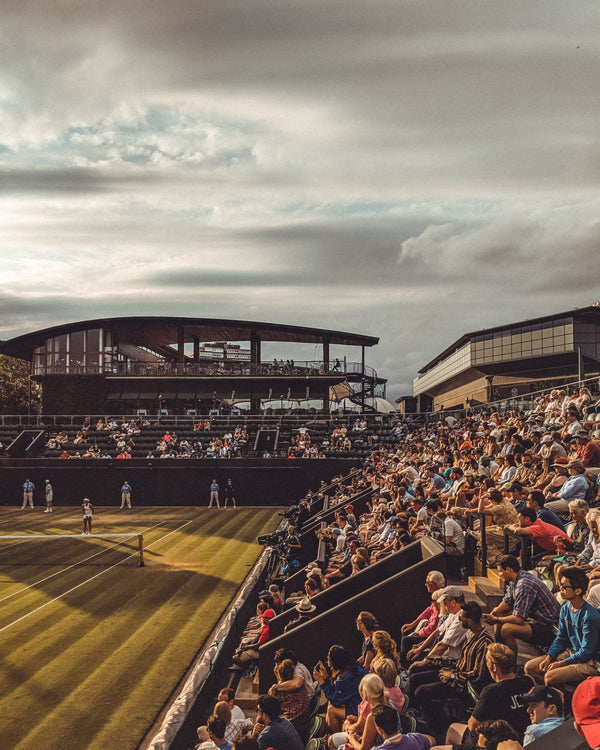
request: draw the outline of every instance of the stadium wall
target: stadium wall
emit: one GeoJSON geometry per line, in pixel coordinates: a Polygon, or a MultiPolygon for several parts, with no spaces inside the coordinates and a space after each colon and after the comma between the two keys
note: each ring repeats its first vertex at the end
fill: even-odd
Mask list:
{"type": "Polygon", "coordinates": [[[122,484],[126,479],[132,487],[132,504],[144,506],[208,506],[211,480],[216,479],[222,491],[228,478],[232,478],[238,505],[253,506],[287,505],[295,503],[311,488],[316,490],[322,480],[328,483],[337,474],[345,475],[362,462],[356,459],[303,459],[299,460],[279,459],[187,460],[160,460],[132,459],[128,460],[72,459],[68,461],[53,459],[1,459],[0,464],[0,505],[22,505],[22,484],[27,478],[35,484],[34,501],[35,506],[43,506],[44,480],[49,479],[53,487],[55,506],[79,506],[83,498],[88,497],[97,506],[120,506],[122,484]]]}

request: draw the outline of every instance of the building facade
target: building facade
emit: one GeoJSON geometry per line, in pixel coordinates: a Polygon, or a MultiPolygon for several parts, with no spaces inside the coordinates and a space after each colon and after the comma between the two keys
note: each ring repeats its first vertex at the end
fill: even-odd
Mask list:
{"type": "Polygon", "coordinates": [[[374,395],[374,387],[385,383],[365,362],[364,349],[378,344],[378,338],[339,331],[247,321],[170,317],[127,317],[83,321],[44,329],[0,343],[0,353],[30,361],[32,379],[42,384],[42,413],[54,414],[153,413],[165,411],[174,414],[205,413],[220,403],[248,400],[257,412],[262,401],[269,399],[322,400],[324,410],[328,411],[331,389],[347,389],[356,396],[354,382],[365,396],[374,395]],[[284,351],[287,343],[307,343],[320,345],[319,359],[308,362],[294,362],[291,358],[266,362],[261,355],[261,343],[279,341],[284,351]],[[357,362],[330,360],[331,345],[360,348],[357,362]]]}
{"type": "Polygon", "coordinates": [[[421,369],[413,382],[413,393],[419,410],[461,408],[522,394],[569,380],[578,380],[600,374],[600,305],[588,307],[465,334],[421,369]]]}

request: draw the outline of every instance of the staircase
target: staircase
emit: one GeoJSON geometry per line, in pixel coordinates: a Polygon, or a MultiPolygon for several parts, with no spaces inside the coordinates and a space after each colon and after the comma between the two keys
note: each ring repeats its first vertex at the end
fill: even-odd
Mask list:
{"type": "Polygon", "coordinates": [[[25,429],[20,432],[8,446],[6,450],[6,455],[12,457],[32,457],[38,454],[42,447],[45,440],[45,431],[36,429],[25,429]]]}

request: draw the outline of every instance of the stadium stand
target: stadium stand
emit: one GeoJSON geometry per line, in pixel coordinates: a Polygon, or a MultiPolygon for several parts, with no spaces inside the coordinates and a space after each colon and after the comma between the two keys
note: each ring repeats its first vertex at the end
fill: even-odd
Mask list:
{"type": "MultiPolygon", "coordinates": [[[[555,474],[554,458],[542,450],[549,436],[563,448],[567,466],[581,457],[581,440],[562,429],[569,423],[568,404],[557,416],[550,392],[538,395],[528,409],[493,408],[456,416],[441,414],[426,424],[397,419],[357,471],[309,494],[301,503],[310,506],[310,514],[297,529],[303,550],[297,567],[286,566],[285,534],[270,550],[274,560],[266,583],[275,582],[286,597],[302,588],[303,581],[314,580],[317,590],[309,595],[303,607],[310,614],[291,629],[285,629],[301,610],[290,606],[270,620],[268,637],[260,648],[258,662],[240,683],[239,694],[249,678],[256,691],[265,692],[273,682],[274,655],[282,648],[292,651],[299,661],[311,669],[318,660],[327,663],[332,645],[339,644],[358,657],[363,639],[354,622],[359,611],[373,612],[382,630],[399,644],[402,624],[413,620],[432,603],[423,583],[429,571],[449,572],[460,533],[465,541],[464,561],[470,575],[469,585],[454,576],[441,598],[442,622],[451,617],[442,602],[456,595],[478,602],[489,613],[504,597],[519,613],[526,579],[507,583],[498,576],[495,554],[516,552],[522,570],[537,581],[557,599],[562,612],[555,622],[551,664],[568,657],[571,664],[584,657],[599,659],[600,597],[595,597],[595,580],[600,578],[600,559],[594,556],[600,547],[595,516],[586,516],[591,526],[586,591],[577,591],[590,601],[591,631],[586,643],[560,641],[560,621],[573,598],[563,594],[570,579],[556,577],[555,558],[561,557],[567,566],[576,559],[559,547],[540,557],[535,545],[537,537],[518,535],[503,520],[496,506],[532,505],[531,491],[550,492],[555,474]],[[386,556],[329,582],[324,575],[333,558],[359,546],[376,549],[393,537],[404,540],[386,556]],[[524,483],[518,488],[500,479],[501,470],[490,466],[502,452],[511,454],[524,483]],[[423,530],[413,542],[402,536],[420,506],[411,502],[414,496],[424,501],[423,530]],[[491,491],[500,491],[492,513],[483,513],[491,491]],[[356,517],[356,526],[345,527],[344,512],[356,517]],[[500,546],[491,544],[500,523],[500,546]],[[532,457],[531,466],[523,466],[524,453],[532,457]],[[444,480],[433,483],[431,469],[444,480]],[[531,552],[538,568],[531,568],[531,552]],[[439,510],[454,511],[441,516],[439,510]]],[[[569,714],[574,683],[563,685],[567,720],[527,746],[568,750],[587,746],[573,730],[569,714]]],[[[471,684],[461,699],[445,705],[441,733],[438,726],[436,740],[443,745],[452,720],[466,723],[481,695],[471,684]]],[[[600,462],[591,461],[586,467],[584,501],[592,508],[600,504],[598,481],[600,462]]],[[[433,728],[424,724],[424,716],[409,705],[400,712],[398,726],[402,732],[414,729],[430,735],[433,728]]],[[[530,644],[517,640],[519,669],[536,654],[544,653],[534,634],[530,644]]],[[[600,433],[595,434],[596,412],[585,406],[576,415],[579,424],[588,428],[591,440],[600,443],[600,433]]],[[[312,722],[312,737],[302,737],[307,749],[320,747],[316,737],[327,733],[322,713],[320,722],[312,722]]],[[[452,662],[433,662],[436,680],[439,669],[452,672],[452,662]]],[[[476,730],[465,738],[465,749],[478,745],[476,730]]],[[[335,696],[328,688],[321,700],[321,712],[335,696]]],[[[397,682],[402,688],[407,675],[400,669],[397,682]]],[[[568,401],[573,410],[579,390],[568,401]]],[[[574,466],[567,474],[572,477],[580,472],[574,466]]],[[[576,523],[570,523],[566,532],[573,534],[576,523]]],[[[338,675],[331,660],[329,674],[338,675]]]]}

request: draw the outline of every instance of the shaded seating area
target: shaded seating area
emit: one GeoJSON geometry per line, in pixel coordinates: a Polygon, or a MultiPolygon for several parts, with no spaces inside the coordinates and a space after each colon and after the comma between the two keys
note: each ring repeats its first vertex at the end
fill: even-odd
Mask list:
{"type": "Polygon", "coordinates": [[[355,576],[339,581],[315,596],[313,602],[317,607],[317,611],[307,623],[300,625],[287,633],[283,633],[283,627],[290,617],[286,611],[272,620],[272,638],[260,648],[259,670],[261,692],[272,683],[272,672],[275,650],[284,647],[292,648],[301,662],[311,666],[319,659],[324,659],[328,646],[335,642],[343,642],[351,650],[360,651],[361,638],[355,627],[356,616],[362,610],[377,612],[381,627],[399,640],[401,625],[410,621],[429,604],[429,596],[422,583],[431,569],[445,571],[445,558],[443,548],[435,540],[424,538],[408,546],[394,555],[368,567],[355,576]],[[322,652],[315,647],[322,643],[322,652]]]}

